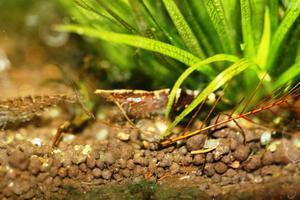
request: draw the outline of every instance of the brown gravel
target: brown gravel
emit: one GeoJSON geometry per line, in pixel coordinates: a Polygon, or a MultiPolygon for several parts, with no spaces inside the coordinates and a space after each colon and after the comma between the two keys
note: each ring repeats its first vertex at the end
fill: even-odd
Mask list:
{"type": "Polygon", "coordinates": [[[198,154],[194,156],[193,160],[193,164],[196,165],[201,165],[205,163],[205,155],[203,154],[198,154]]]}
{"type": "Polygon", "coordinates": [[[248,157],[250,153],[250,148],[248,146],[242,145],[240,146],[238,146],[234,153],[235,160],[236,158],[239,161],[245,161],[248,157]]]}
{"type": "Polygon", "coordinates": [[[214,167],[215,171],[220,174],[222,174],[226,172],[228,168],[228,166],[222,162],[217,162],[214,167]]]}
{"type": "Polygon", "coordinates": [[[207,137],[203,134],[199,134],[199,135],[194,136],[188,139],[187,142],[186,146],[188,151],[192,151],[202,149],[204,145],[206,138],[207,137]]]}
{"type": "MultiPolygon", "coordinates": [[[[5,143],[0,144],[0,178],[4,181],[0,183],[1,195],[14,198],[22,196],[22,198],[49,197],[55,193],[63,193],[67,184],[81,191],[89,191],[95,186],[132,181],[138,181],[144,178],[151,181],[162,182],[166,181],[173,177],[178,177],[178,184],[186,179],[195,181],[199,179],[211,181],[211,185],[200,184],[202,189],[216,192],[218,187],[225,187],[238,185],[244,182],[255,184],[270,180],[270,178],[296,174],[300,168],[298,164],[291,165],[293,160],[298,158],[298,151],[289,140],[279,140],[283,142],[278,144],[276,149],[272,151],[260,145],[260,140],[252,139],[244,145],[239,135],[227,127],[219,133],[214,131],[213,136],[198,135],[191,138],[185,143],[181,143],[179,148],[174,146],[156,150],[145,148],[143,144],[131,139],[127,141],[116,139],[118,131],[112,131],[107,139],[102,140],[92,139],[85,139],[85,135],[78,135],[79,140],[71,142],[61,142],[58,148],[50,150],[48,144],[37,146],[28,141],[23,143],[18,140],[12,140],[9,145],[5,143]],[[216,148],[207,153],[191,155],[190,151],[203,148],[204,142],[210,138],[217,139],[219,144],[216,148]],[[10,180],[15,180],[17,188],[10,186],[10,180]]],[[[9,131],[6,135],[2,135],[4,142],[15,133],[9,131]]],[[[38,137],[39,135],[29,135],[35,131],[27,133],[24,137],[38,137]]]]}

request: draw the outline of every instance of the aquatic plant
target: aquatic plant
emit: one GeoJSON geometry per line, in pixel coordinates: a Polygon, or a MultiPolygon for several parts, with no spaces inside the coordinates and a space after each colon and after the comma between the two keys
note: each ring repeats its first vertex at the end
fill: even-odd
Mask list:
{"type": "Polygon", "coordinates": [[[117,0],[113,1],[103,0],[66,0],[60,1],[69,13],[75,23],[56,27],[57,30],[74,32],[87,37],[92,47],[97,50],[102,59],[108,60],[111,65],[110,71],[118,70],[120,74],[127,74],[134,71],[140,71],[153,81],[152,87],[169,87],[174,84],[169,100],[166,113],[168,118],[174,103],[175,95],[180,86],[202,91],[195,100],[178,115],[163,136],[167,136],[173,128],[195,109],[212,93],[226,87],[226,91],[223,98],[233,107],[244,97],[249,97],[244,102],[246,111],[250,109],[252,104],[273,91],[280,86],[285,85],[288,89],[299,80],[300,68],[300,43],[299,39],[300,33],[299,19],[300,7],[298,0],[281,1],[247,0],[188,0],[179,1],[171,0],[117,0]],[[255,97],[250,95],[259,82],[261,86],[255,92],[255,97]]]}

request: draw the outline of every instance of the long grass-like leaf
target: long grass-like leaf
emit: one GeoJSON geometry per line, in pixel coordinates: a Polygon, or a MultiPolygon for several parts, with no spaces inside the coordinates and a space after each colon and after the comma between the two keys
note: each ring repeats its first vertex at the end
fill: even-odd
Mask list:
{"type": "Polygon", "coordinates": [[[170,93],[166,111],[166,117],[168,117],[170,113],[175,100],[176,94],[178,90],[186,78],[192,73],[199,68],[200,68],[204,65],[215,62],[224,61],[234,62],[238,61],[239,58],[235,56],[231,55],[221,54],[217,54],[217,55],[210,57],[200,62],[193,65],[184,71],[181,75],[177,80],[172,89],[170,93]]]}
{"type": "Polygon", "coordinates": [[[229,67],[223,71],[212,81],[209,84],[194,100],[193,102],[178,115],[172,123],[167,129],[161,136],[161,139],[169,135],[170,134],[172,129],[185,117],[192,111],[210,94],[221,87],[231,79],[252,65],[253,64],[246,59],[240,59],[240,60],[229,67]]]}
{"type": "Polygon", "coordinates": [[[270,49],[269,58],[267,63],[267,67],[270,71],[271,70],[275,67],[274,63],[278,57],[278,52],[279,54],[280,47],[283,41],[286,37],[289,31],[294,23],[298,17],[300,13],[300,6],[296,6],[296,5],[288,9],[286,14],[285,14],[284,18],[277,29],[272,40],[270,49]]]}
{"type": "Polygon", "coordinates": [[[249,58],[253,58],[255,54],[255,50],[253,34],[252,23],[251,25],[252,20],[252,18],[251,20],[252,14],[250,4],[250,0],[240,0],[241,8],[241,16],[242,26],[243,40],[245,48],[244,50],[245,52],[245,56],[249,58]]]}
{"type": "Polygon", "coordinates": [[[297,62],[286,70],[275,82],[276,83],[272,84],[273,89],[275,89],[287,83],[292,80],[298,76],[300,76],[300,61],[297,62]]]}
{"type": "MultiPolygon", "coordinates": [[[[177,60],[189,66],[201,61],[199,58],[190,53],[186,51],[166,43],[151,39],[135,35],[131,35],[112,32],[104,30],[91,28],[78,25],[63,25],[61,26],[57,26],[57,30],[62,31],[67,31],[74,32],[79,34],[97,38],[111,42],[120,43],[140,48],[156,52],[168,56],[177,60]]],[[[199,69],[198,70],[207,75],[210,76],[214,74],[214,70],[206,65],[199,69]]]]}
{"type": "MultiPolygon", "coordinates": [[[[222,45],[220,39],[211,19],[205,6],[205,1],[193,0],[186,0],[184,1],[188,1],[189,4],[191,4],[190,8],[192,9],[194,16],[197,21],[197,22],[203,31],[207,40],[208,40],[213,47],[215,54],[218,53],[224,53],[222,45]]],[[[200,36],[201,35],[197,35],[199,39],[200,36]]]]}
{"type": "Polygon", "coordinates": [[[182,3],[185,6],[182,6],[183,12],[187,17],[187,20],[188,22],[191,26],[197,37],[207,56],[211,56],[215,54],[213,50],[213,45],[208,41],[208,37],[205,34],[200,25],[197,21],[194,13],[193,12],[191,2],[188,0],[183,0],[182,3]]]}
{"type": "Polygon", "coordinates": [[[264,19],[266,4],[266,0],[250,0],[251,12],[251,21],[253,32],[253,36],[255,48],[257,48],[260,43],[263,31],[264,25],[264,19]]]}
{"type": "Polygon", "coordinates": [[[212,22],[217,32],[222,44],[223,50],[224,48],[225,53],[229,53],[231,54],[236,52],[234,38],[232,32],[231,34],[231,29],[227,19],[226,18],[223,6],[222,5],[222,1],[220,0],[205,0],[205,5],[212,22]]]}
{"type": "Polygon", "coordinates": [[[135,28],[128,23],[123,19],[115,12],[106,5],[105,2],[104,2],[100,0],[100,1],[97,2],[111,15],[111,16],[123,26],[129,31],[133,33],[136,33],[137,32],[135,28]]]}
{"type": "Polygon", "coordinates": [[[199,44],[197,39],[194,34],[192,30],[186,21],[184,17],[174,1],[175,0],[163,0],[163,2],[175,26],[184,42],[189,50],[199,56],[200,58],[204,58],[205,56],[203,51],[199,44]]]}
{"type": "Polygon", "coordinates": [[[270,17],[269,10],[266,6],[265,12],[264,23],[264,28],[260,44],[258,49],[256,58],[256,62],[261,69],[265,69],[266,64],[268,55],[270,42],[271,38],[271,30],[270,17]]]}
{"type": "Polygon", "coordinates": [[[279,22],[279,1],[268,1],[269,6],[270,10],[270,16],[271,30],[272,34],[274,33],[278,26],[279,22]]]}
{"type": "Polygon", "coordinates": [[[106,15],[100,12],[94,8],[89,3],[87,0],[76,0],[74,1],[76,5],[85,10],[91,13],[92,14],[94,14],[98,19],[98,17],[102,17],[107,19],[113,23],[117,23],[113,19],[106,15]]]}

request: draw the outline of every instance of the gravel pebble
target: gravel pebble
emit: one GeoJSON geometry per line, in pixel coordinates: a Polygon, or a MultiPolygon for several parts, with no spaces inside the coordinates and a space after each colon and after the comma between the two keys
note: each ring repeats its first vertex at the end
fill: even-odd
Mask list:
{"type": "Polygon", "coordinates": [[[149,160],[149,164],[148,168],[149,172],[154,173],[156,172],[157,162],[158,161],[157,158],[153,158],[149,160]]]}
{"type": "Polygon", "coordinates": [[[68,170],[68,176],[71,178],[76,178],[79,174],[79,169],[77,165],[73,165],[69,167],[68,170]]]}
{"type": "Polygon", "coordinates": [[[56,167],[52,166],[51,168],[50,166],[49,173],[51,177],[55,177],[58,173],[58,167],[56,167]]]}
{"type": "Polygon", "coordinates": [[[135,167],[134,161],[131,159],[127,161],[127,167],[128,169],[133,170],[135,167]]]}
{"type": "Polygon", "coordinates": [[[249,172],[257,169],[262,165],[261,160],[261,155],[254,155],[250,157],[246,162],[243,167],[247,172],[249,172]]]}
{"type": "Polygon", "coordinates": [[[60,178],[59,177],[55,177],[53,180],[53,184],[57,187],[59,187],[62,183],[60,178]]]}
{"type": "Polygon", "coordinates": [[[104,169],[105,164],[104,163],[103,159],[100,159],[96,160],[96,166],[101,169],[104,169]]]}
{"type": "Polygon", "coordinates": [[[39,172],[42,165],[42,163],[38,156],[33,155],[33,156],[30,157],[30,162],[29,167],[28,167],[30,172],[33,174],[37,174],[39,172]]]}
{"type": "Polygon", "coordinates": [[[233,156],[229,155],[226,155],[222,157],[221,160],[223,163],[228,164],[232,163],[233,159],[234,159],[233,156]]]}
{"type": "Polygon", "coordinates": [[[271,166],[266,166],[262,167],[260,171],[261,171],[261,175],[264,176],[269,175],[278,176],[281,172],[281,167],[279,166],[273,165],[269,165],[271,166]]]}
{"type": "Polygon", "coordinates": [[[66,168],[59,168],[58,173],[58,175],[62,178],[63,178],[67,175],[67,171],[66,168]]]}
{"type": "Polygon", "coordinates": [[[207,163],[206,165],[205,163],[204,170],[204,174],[210,177],[214,175],[215,173],[214,164],[212,163],[207,163]]]}
{"type": "Polygon", "coordinates": [[[198,154],[194,156],[193,160],[193,164],[199,166],[197,165],[201,165],[205,163],[205,155],[203,154],[198,154]]]}
{"type": "Polygon", "coordinates": [[[88,156],[87,155],[87,159],[86,162],[87,166],[91,169],[95,167],[96,163],[96,161],[94,157],[88,156]]]}
{"type": "Polygon", "coordinates": [[[125,170],[121,170],[122,175],[125,177],[130,177],[131,175],[131,171],[127,169],[123,169],[125,170]]]}
{"type": "Polygon", "coordinates": [[[238,146],[233,155],[234,155],[235,159],[239,161],[245,161],[248,157],[250,153],[250,149],[249,147],[244,145],[239,145],[241,146],[238,146]]]}
{"type": "Polygon", "coordinates": [[[173,163],[170,167],[170,172],[173,174],[177,174],[179,171],[180,167],[177,163],[173,163]]]}
{"type": "Polygon", "coordinates": [[[229,130],[225,128],[214,132],[212,135],[217,138],[224,138],[228,136],[228,131],[226,130],[229,130]]]}
{"type": "Polygon", "coordinates": [[[237,146],[238,148],[238,143],[235,139],[231,138],[230,139],[230,148],[232,151],[236,150],[237,146]]]}
{"type": "Polygon", "coordinates": [[[115,162],[115,160],[112,154],[113,153],[107,152],[105,152],[103,156],[103,160],[105,164],[110,165],[114,164],[115,162]]]}
{"type": "Polygon", "coordinates": [[[185,156],[187,153],[188,152],[186,146],[181,146],[183,147],[180,147],[178,151],[180,154],[180,155],[185,156]]]}
{"type": "Polygon", "coordinates": [[[106,170],[103,170],[101,174],[103,176],[101,177],[107,180],[111,178],[112,174],[112,172],[108,170],[104,169],[106,170]]]}
{"type": "Polygon", "coordinates": [[[221,176],[220,175],[215,173],[211,178],[212,182],[215,183],[220,183],[221,181],[221,176]]]}
{"type": "Polygon", "coordinates": [[[94,168],[92,171],[92,173],[95,178],[99,178],[101,175],[101,170],[98,168],[94,168]]]}
{"type": "Polygon", "coordinates": [[[8,161],[11,167],[17,168],[23,170],[27,169],[27,168],[29,164],[29,158],[28,154],[25,153],[18,150],[16,150],[12,152],[8,159],[8,161]]]}
{"type": "Polygon", "coordinates": [[[118,161],[120,168],[124,169],[124,167],[125,169],[127,164],[126,160],[121,158],[121,159],[118,160],[118,161]]]}
{"type": "Polygon", "coordinates": [[[79,169],[83,172],[87,172],[88,168],[86,164],[87,163],[82,163],[79,165],[79,169]]]}
{"type": "Polygon", "coordinates": [[[214,159],[213,156],[214,158],[213,153],[210,152],[206,154],[206,162],[211,163],[215,160],[214,159]]]}
{"type": "Polygon", "coordinates": [[[136,165],[137,164],[144,166],[147,166],[148,164],[148,160],[146,158],[142,157],[141,158],[138,154],[136,157],[136,153],[133,159],[133,161],[136,165]]]}
{"type": "Polygon", "coordinates": [[[192,158],[191,154],[187,154],[183,159],[182,161],[183,165],[188,166],[186,165],[190,165],[193,161],[193,156],[192,158]]]}
{"type": "Polygon", "coordinates": [[[220,174],[222,174],[226,172],[228,168],[227,165],[222,162],[217,162],[214,167],[215,171],[220,174]]]}
{"type": "Polygon", "coordinates": [[[274,160],[273,155],[273,153],[269,151],[267,151],[263,154],[262,159],[262,164],[265,165],[269,165],[273,164],[274,160]]]}
{"type": "Polygon", "coordinates": [[[228,154],[230,151],[230,143],[226,140],[222,140],[219,144],[214,151],[214,160],[216,160],[216,161],[221,159],[223,155],[228,154]]]}
{"type": "Polygon", "coordinates": [[[194,136],[193,136],[188,139],[186,143],[187,150],[190,151],[198,150],[203,148],[206,138],[207,137],[203,134],[199,134],[194,136]]]}
{"type": "Polygon", "coordinates": [[[287,164],[291,162],[296,162],[300,160],[300,149],[296,148],[293,143],[285,139],[282,139],[281,142],[282,143],[278,145],[276,150],[273,154],[274,161],[279,164],[287,164]]]}
{"type": "Polygon", "coordinates": [[[173,158],[171,154],[165,154],[165,157],[160,161],[159,166],[162,167],[167,167],[171,166],[173,159],[173,158]]]}
{"type": "Polygon", "coordinates": [[[224,175],[228,177],[234,177],[236,174],[237,176],[237,174],[236,170],[229,168],[224,175]]]}

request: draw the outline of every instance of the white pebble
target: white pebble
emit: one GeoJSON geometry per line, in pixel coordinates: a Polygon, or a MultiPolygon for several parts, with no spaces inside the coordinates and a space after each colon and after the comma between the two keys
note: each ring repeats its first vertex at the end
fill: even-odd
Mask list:
{"type": "Polygon", "coordinates": [[[35,138],[31,141],[32,143],[33,144],[37,146],[41,146],[42,145],[42,141],[41,138],[35,138]]]}
{"type": "Polygon", "coordinates": [[[117,138],[121,140],[121,141],[125,141],[129,140],[130,136],[130,135],[123,132],[119,132],[117,135],[117,138]]]}
{"type": "Polygon", "coordinates": [[[209,139],[205,141],[204,148],[208,149],[212,149],[216,148],[219,144],[219,140],[217,139],[209,139]]]}
{"type": "Polygon", "coordinates": [[[102,128],[104,129],[99,130],[96,135],[96,139],[99,140],[103,140],[107,139],[108,135],[108,130],[106,128],[102,128]]]}
{"type": "Polygon", "coordinates": [[[74,140],[75,139],[75,135],[71,134],[66,134],[64,135],[62,140],[64,141],[62,142],[70,142],[74,140]]]}
{"type": "Polygon", "coordinates": [[[261,135],[260,140],[260,141],[262,145],[266,145],[270,143],[271,139],[271,133],[268,131],[266,131],[261,135]]]}

